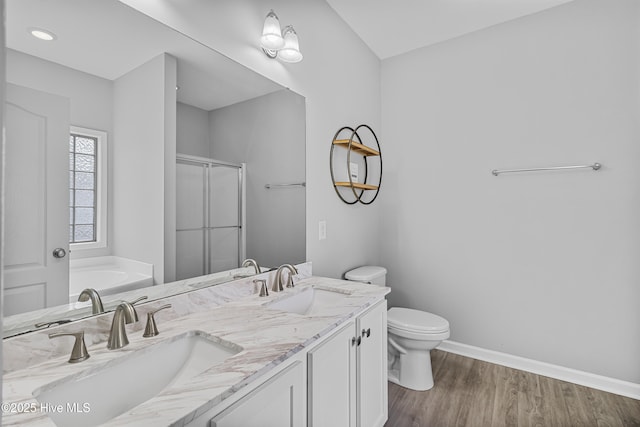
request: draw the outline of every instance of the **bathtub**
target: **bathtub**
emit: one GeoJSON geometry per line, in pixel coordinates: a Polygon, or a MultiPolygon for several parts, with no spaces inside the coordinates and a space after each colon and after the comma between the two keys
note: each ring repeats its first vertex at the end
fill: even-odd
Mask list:
{"type": "Polygon", "coordinates": [[[71,260],[69,274],[69,303],[77,303],[78,296],[84,288],[94,288],[102,296],[133,290],[153,285],[153,265],[129,259],[113,256],[99,257],[71,260]]]}

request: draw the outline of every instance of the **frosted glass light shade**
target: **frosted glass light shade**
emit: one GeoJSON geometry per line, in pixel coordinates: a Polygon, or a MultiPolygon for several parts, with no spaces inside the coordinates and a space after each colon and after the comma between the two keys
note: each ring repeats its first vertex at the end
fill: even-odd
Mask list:
{"type": "Polygon", "coordinates": [[[261,45],[263,49],[272,51],[281,49],[285,43],[281,31],[279,19],[272,9],[267,15],[265,19],[261,40],[261,45]]]}
{"type": "Polygon", "coordinates": [[[299,49],[299,43],[297,34],[294,29],[293,26],[289,25],[283,30],[284,46],[278,52],[278,58],[285,62],[293,63],[300,62],[303,57],[299,49]]]}

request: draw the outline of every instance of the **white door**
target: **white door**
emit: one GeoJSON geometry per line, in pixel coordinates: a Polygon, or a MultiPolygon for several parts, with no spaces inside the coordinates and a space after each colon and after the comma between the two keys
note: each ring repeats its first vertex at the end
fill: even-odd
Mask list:
{"type": "Polygon", "coordinates": [[[68,303],[69,252],[69,116],[70,106],[67,98],[7,83],[6,93],[5,154],[5,200],[4,303],[4,314],[8,315],[68,303]],[[57,248],[63,249],[66,255],[60,258],[53,255],[57,248]]]}

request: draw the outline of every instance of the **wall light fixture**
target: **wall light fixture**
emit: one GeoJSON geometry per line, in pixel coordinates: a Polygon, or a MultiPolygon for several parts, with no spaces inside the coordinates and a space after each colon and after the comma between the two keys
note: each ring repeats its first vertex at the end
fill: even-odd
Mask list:
{"type": "Polygon", "coordinates": [[[293,63],[300,62],[303,57],[300,51],[298,38],[297,34],[292,25],[287,26],[281,31],[279,19],[272,9],[267,15],[265,19],[261,40],[261,46],[266,55],[272,58],[277,58],[285,62],[293,63]]]}

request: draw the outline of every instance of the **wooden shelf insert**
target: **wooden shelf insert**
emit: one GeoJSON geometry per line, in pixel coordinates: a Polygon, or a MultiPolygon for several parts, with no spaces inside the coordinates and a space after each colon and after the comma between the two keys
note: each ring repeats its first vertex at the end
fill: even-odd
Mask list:
{"type": "MultiPolygon", "coordinates": [[[[353,187],[357,189],[368,190],[377,190],[378,186],[371,185],[367,184],[357,183],[353,182],[353,187]]],[[[351,184],[348,182],[335,182],[335,185],[339,187],[351,187],[351,184]]]]}
{"type": "MultiPolygon", "coordinates": [[[[351,144],[351,150],[361,155],[366,156],[379,156],[380,152],[369,147],[365,145],[353,141],[351,144]]],[[[340,140],[334,140],[333,143],[335,145],[341,146],[348,149],[350,139],[342,139],[340,140]]]]}

